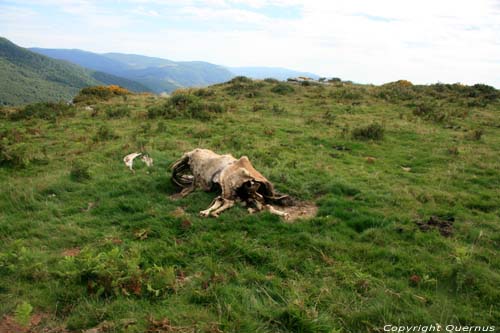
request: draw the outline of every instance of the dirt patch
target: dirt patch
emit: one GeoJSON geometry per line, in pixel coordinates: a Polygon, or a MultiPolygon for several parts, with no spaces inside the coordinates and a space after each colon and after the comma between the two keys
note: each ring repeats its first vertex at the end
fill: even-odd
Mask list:
{"type": "Polygon", "coordinates": [[[61,255],[63,256],[67,256],[72,257],[76,256],[81,252],[80,248],[70,248],[72,249],[67,249],[62,252],[61,255]]]}
{"type": "Polygon", "coordinates": [[[425,232],[430,230],[435,229],[439,230],[440,234],[445,237],[453,236],[453,225],[455,218],[451,216],[446,217],[432,216],[426,221],[417,221],[415,222],[421,231],[425,232]]]}
{"type": "Polygon", "coordinates": [[[122,331],[127,330],[128,327],[136,324],[137,320],[133,319],[122,319],[120,320],[115,322],[109,321],[105,321],[101,322],[98,326],[82,331],[82,333],[102,333],[109,332],[122,331]]]}
{"type": "Polygon", "coordinates": [[[278,209],[288,214],[288,218],[284,222],[291,223],[298,219],[306,219],[315,217],[319,208],[314,203],[310,202],[296,202],[295,205],[287,207],[278,207],[278,209]]]}
{"type": "Polygon", "coordinates": [[[148,327],[146,332],[149,333],[190,333],[195,331],[195,328],[193,327],[173,326],[167,318],[162,319],[160,320],[156,320],[152,318],[149,318],[149,327],[148,327]]]}
{"type": "Polygon", "coordinates": [[[0,333],[8,333],[17,332],[22,333],[29,332],[29,328],[24,326],[19,325],[12,316],[3,316],[1,320],[0,321],[0,333]]]}
{"type": "Polygon", "coordinates": [[[50,315],[45,313],[36,313],[31,316],[29,321],[28,326],[21,325],[16,321],[14,316],[4,315],[0,320],[0,333],[29,333],[42,332],[53,333],[68,332],[63,328],[43,328],[39,327],[42,321],[43,321],[50,317],[50,315]]]}
{"type": "Polygon", "coordinates": [[[183,217],[187,215],[185,211],[182,207],[177,207],[175,210],[170,213],[171,216],[179,218],[179,217],[183,217]]]}

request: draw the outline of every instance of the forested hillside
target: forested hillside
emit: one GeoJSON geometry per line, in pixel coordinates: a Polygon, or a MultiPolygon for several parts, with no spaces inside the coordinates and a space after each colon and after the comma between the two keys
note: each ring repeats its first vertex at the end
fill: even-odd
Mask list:
{"type": "Polygon", "coordinates": [[[105,84],[114,84],[123,86],[134,91],[149,91],[149,89],[136,82],[104,73],[89,70],[67,62],[53,59],[30,51],[24,48],[19,47],[6,39],[0,37],[0,105],[15,105],[39,101],[45,101],[70,100],[82,88],[87,86],[105,84]]]}

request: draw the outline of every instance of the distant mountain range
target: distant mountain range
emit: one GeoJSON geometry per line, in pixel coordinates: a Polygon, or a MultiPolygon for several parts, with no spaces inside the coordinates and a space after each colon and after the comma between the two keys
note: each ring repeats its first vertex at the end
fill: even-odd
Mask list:
{"type": "Polygon", "coordinates": [[[51,49],[31,48],[30,50],[56,59],[63,60],[91,69],[104,72],[129,79],[140,83],[147,87],[152,91],[158,93],[165,92],[169,92],[181,87],[198,86],[203,86],[227,81],[236,76],[227,69],[223,67],[205,62],[177,62],[165,59],[137,55],[116,53],[108,53],[100,54],[74,49],[51,49]]]}
{"type": "Polygon", "coordinates": [[[225,67],[201,61],[179,62],[166,59],[131,54],[113,53],[107,53],[99,54],[76,49],[53,49],[31,48],[30,50],[56,59],[65,60],[90,69],[105,72],[139,82],[156,93],[169,92],[181,87],[198,86],[204,86],[227,81],[234,77],[241,75],[256,79],[273,78],[284,80],[291,77],[304,76],[316,78],[320,76],[311,73],[295,71],[283,68],[267,67],[225,67]]]}
{"type": "Polygon", "coordinates": [[[272,78],[284,80],[290,77],[304,76],[318,78],[315,74],[295,71],[283,68],[265,67],[226,67],[200,61],[174,61],[166,59],[131,54],[109,53],[100,54],[76,49],[68,49],[22,48],[4,38],[0,38],[0,104],[21,104],[35,101],[50,100],[71,99],[80,88],[87,86],[116,84],[136,92],[153,92],[157,93],[170,92],[180,87],[204,86],[227,81],[236,76],[241,75],[257,79],[272,78]]]}

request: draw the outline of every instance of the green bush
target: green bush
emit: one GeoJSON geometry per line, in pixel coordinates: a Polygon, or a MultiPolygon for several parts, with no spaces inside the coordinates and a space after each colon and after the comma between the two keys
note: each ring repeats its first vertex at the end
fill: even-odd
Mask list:
{"type": "Polygon", "coordinates": [[[93,139],[95,141],[93,142],[98,142],[110,140],[118,138],[118,136],[106,125],[101,125],[98,129],[93,139]]]}
{"type": "Polygon", "coordinates": [[[211,118],[213,114],[225,112],[225,107],[219,103],[213,102],[206,102],[196,96],[191,94],[180,93],[174,95],[165,102],[161,104],[150,107],[147,112],[148,118],[152,119],[155,118],[160,117],[172,119],[173,118],[189,118],[207,120],[211,118]]]}
{"type": "Polygon", "coordinates": [[[71,116],[75,115],[75,109],[71,106],[61,102],[56,103],[52,102],[41,102],[37,103],[29,104],[18,110],[9,114],[9,118],[12,120],[33,119],[33,118],[40,119],[50,120],[54,120],[58,117],[65,116],[71,116]]]}
{"type": "Polygon", "coordinates": [[[280,81],[274,78],[265,78],[264,81],[265,82],[273,84],[278,84],[280,81]]]}
{"type": "Polygon", "coordinates": [[[277,104],[273,104],[272,109],[271,108],[272,113],[277,115],[281,115],[286,113],[286,109],[283,107],[277,104]]]}
{"type": "Polygon", "coordinates": [[[176,108],[177,109],[183,111],[193,104],[197,103],[201,100],[194,95],[188,94],[180,93],[178,94],[174,94],[169,100],[169,104],[176,108]]]}
{"type": "Polygon", "coordinates": [[[86,286],[88,294],[104,297],[123,296],[142,296],[155,298],[166,296],[177,287],[176,273],[172,266],[161,267],[156,265],[150,267],[142,268],[140,252],[134,249],[126,251],[116,247],[109,250],[100,252],[96,250],[88,248],[83,249],[77,257],[66,257],[60,262],[56,275],[71,284],[77,283],[86,286]]]}
{"type": "Polygon", "coordinates": [[[246,79],[231,80],[229,85],[225,89],[229,95],[234,96],[243,95],[248,98],[256,97],[260,95],[260,88],[264,87],[265,83],[252,81],[251,79],[245,78],[246,79]]]}
{"type": "Polygon", "coordinates": [[[112,119],[116,119],[130,116],[131,111],[129,107],[127,106],[120,106],[116,107],[110,107],[106,109],[105,114],[106,112],[106,117],[112,119]]]}
{"type": "Polygon", "coordinates": [[[283,83],[279,83],[271,89],[271,92],[278,94],[283,95],[289,94],[294,92],[296,90],[289,84],[283,83]]]}
{"type": "Polygon", "coordinates": [[[438,105],[434,102],[427,101],[423,101],[417,103],[413,105],[413,114],[425,120],[434,121],[432,122],[440,123],[444,122],[450,119],[453,113],[446,110],[442,108],[438,108],[438,105]]]}
{"type": "Polygon", "coordinates": [[[71,180],[78,182],[82,182],[91,179],[91,177],[88,166],[83,164],[80,162],[75,162],[72,166],[70,173],[70,176],[71,180]]]}
{"type": "Polygon", "coordinates": [[[33,158],[28,150],[28,146],[24,143],[16,144],[9,144],[7,139],[4,138],[0,140],[0,166],[7,166],[16,168],[20,168],[25,167],[32,162],[33,158]]]}
{"type": "Polygon", "coordinates": [[[18,168],[27,167],[32,161],[36,160],[36,155],[32,146],[26,143],[24,134],[19,129],[13,129],[0,132],[0,166],[18,168]]]}
{"type": "Polygon", "coordinates": [[[252,83],[253,81],[252,79],[245,76],[237,76],[235,77],[229,81],[227,82],[232,84],[237,83],[252,83]]]}
{"type": "Polygon", "coordinates": [[[211,89],[205,88],[201,88],[194,91],[194,95],[195,95],[199,97],[210,97],[215,95],[215,91],[211,89]]]}
{"type": "Polygon", "coordinates": [[[469,133],[468,133],[467,137],[471,140],[477,141],[481,140],[481,139],[484,134],[484,129],[480,128],[478,128],[473,130],[469,133]]]}
{"type": "Polygon", "coordinates": [[[74,103],[91,104],[100,101],[105,101],[117,96],[124,96],[132,94],[131,92],[124,88],[114,85],[108,86],[95,86],[83,88],[79,93],[73,100],[74,103]]]}
{"type": "Polygon", "coordinates": [[[384,135],[384,131],[385,131],[383,126],[377,123],[372,123],[372,124],[365,126],[356,128],[352,130],[352,136],[354,139],[363,140],[379,140],[383,139],[384,135]]]}

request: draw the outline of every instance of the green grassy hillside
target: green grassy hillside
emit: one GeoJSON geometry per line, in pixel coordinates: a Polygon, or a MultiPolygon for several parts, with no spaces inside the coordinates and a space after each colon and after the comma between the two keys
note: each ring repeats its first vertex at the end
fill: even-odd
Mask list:
{"type": "Polygon", "coordinates": [[[405,80],[377,87],[339,83],[329,85],[295,84],[237,78],[228,83],[178,92],[168,100],[150,95],[120,95],[93,105],[93,110],[84,109],[86,94],[80,97],[81,105],[38,104],[24,108],[2,108],[0,126],[0,305],[1,325],[23,321],[34,329],[78,331],[95,327],[97,332],[381,332],[385,325],[499,325],[500,232],[500,116],[499,91],[484,85],[448,85],[414,86],[405,80]],[[235,156],[247,155],[256,168],[273,182],[279,191],[318,205],[318,216],[289,223],[265,212],[250,216],[243,207],[236,206],[215,219],[198,217],[198,212],[209,205],[215,194],[199,192],[177,201],[169,197],[177,191],[169,180],[169,166],[185,152],[199,146],[235,156]],[[121,159],[133,151],[147,151],[156,162],[150,169],[138,161],[135,175],[126,168],[121,159]]]}
{"type": "Polygon", "coordinates": [[[121,85],[131,90],[138,91],[149,91],[147,88],[136,82],[126,79],[103,73],[88,70],[64,61],[52,59],[19,47],[6,39],[0,37],[0,105],[16,105],[40,101],[48,101],[69,100],[83,87],[102,84],[112,84],[121,85]]]}

